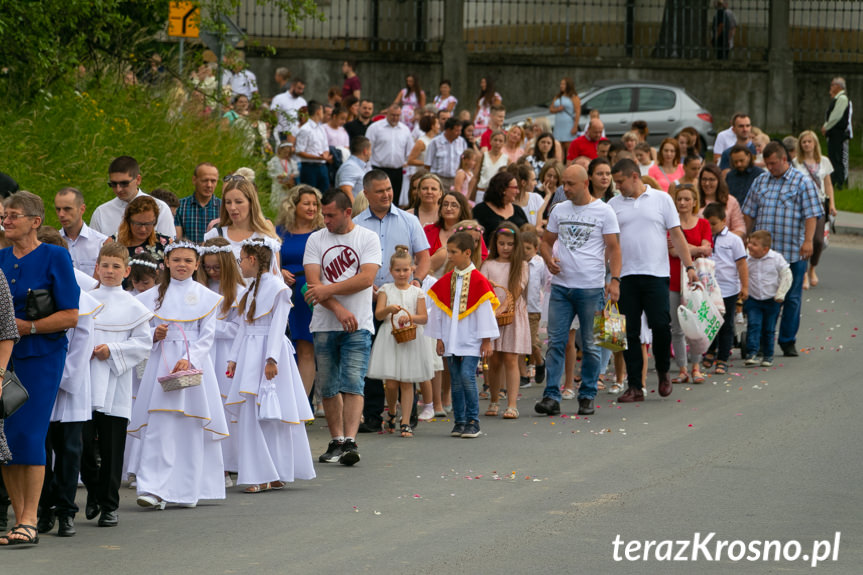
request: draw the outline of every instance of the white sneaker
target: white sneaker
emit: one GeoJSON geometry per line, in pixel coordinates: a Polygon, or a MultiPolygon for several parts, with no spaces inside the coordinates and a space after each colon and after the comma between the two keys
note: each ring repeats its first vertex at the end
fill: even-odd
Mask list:
{"type": "Polygon", "coordinates": [[[422,410],[418,416],[419,420],[427,421],[432,419],[435,415],[434,408],[432,403],[428,403],[423,406],[422,410]]]}
{"type": "Polygon", "coordinates": [[[225,478],[225,487],[228,488],[233,487],[234,483],[230,475],[226,473],[225,478]]]}
{"type": "Polygon", "coordinates": [[[167,502],[153,495],[146,494],[138,496],[137,500],[137,504],[142,507],[151,508],[158,510],[164,510],[167,502]]]}

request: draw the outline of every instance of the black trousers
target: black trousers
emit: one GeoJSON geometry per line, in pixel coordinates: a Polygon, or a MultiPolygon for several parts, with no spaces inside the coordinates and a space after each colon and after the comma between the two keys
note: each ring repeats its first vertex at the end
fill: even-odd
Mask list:
{"type": "Polygon", "coordinates": [[[716,354],[717,360],[727,362],[730,358],[734,340],[736,308],[736,304],[739,294],[723,298],[725,309],[724,322],[717,335],[709,347],[708,353],[716,354]]]}
{"type": "Polygon", "coordinates": [[[632,275],[621,278],[619,308],[626,318],[627,340],[627,349],[623,352],[627,371],[628,387],[641,389],[642,385],[641,377],[643,365],[640,337],[642,311],[646,314],[648,325],[652,332],[653,340],[652,346],[656,370],[660,374],[668,373],[670,366],[671,330],[669,291],[669,278],[644,275],[632,275]]]}
{"type": "Polygon", "coordinates": [[[827,138],[827,147],[828,157],[833,165],[834,171],[831,175],[831,181],[835,190],[845,189],[847,183],[848,165],[848,140],[843,137],[835,136],[827,138]]]}
{"type": "Polygon", "coordinates": [[[44,480],[39,505],[40,514],[52,508],[58,516],[74,516],[78,510],[75,500],[83,450],[82,435],[84,422],[50,422],[46,439],[46,452],[47,458],[44,480]]]}
{"type": "Polygon", "coordinates": [[[88,492],[87,501],[97,503],[103,511],[113,511],[118,508],[128,419],[110,416],[100,412],[93,412],[93,419],[85,423],[83,431],[84,448],[80,474],[88,492]]]}
{"type": "Polygon", "coordinates": [[[393,190],[394,203],[398,204],[398,200],[403,183],[403,173],[402,168],[390,168],[375,166],[372,167],[383,171],[386,173],[390,180],[393,190]]]}

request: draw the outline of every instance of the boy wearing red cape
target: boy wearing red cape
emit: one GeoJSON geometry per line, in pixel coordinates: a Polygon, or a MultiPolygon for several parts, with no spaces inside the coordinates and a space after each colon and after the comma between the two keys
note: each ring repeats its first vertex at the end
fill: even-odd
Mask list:
{"type": "Polygon", "coordinates": [[[475,244],[472,236],[466,232],[457,232],[447,240],[447,257],[454,267],[431,287],[427,294],[435,305],[430,307],[425,335],[437,339],[437,353],[446,359],[450,370],[453,413],[455,423],[450,436],[464,438],[476,438],[480,433],[478,416],[479,410],[479,400],[476,382],[476,369],[480,359],[484,361],[491,353],[491,340],[500,336],[494,312],[500,303],[487,279],[476,269],[471,260],[471,255],[475,244]]]}

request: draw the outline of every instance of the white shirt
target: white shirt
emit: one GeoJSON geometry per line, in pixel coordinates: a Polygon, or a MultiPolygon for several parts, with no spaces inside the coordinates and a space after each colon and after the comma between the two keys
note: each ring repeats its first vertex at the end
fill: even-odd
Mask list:
{"type": "MultiPolygon", "coordinates": [[[[116,197],[111,200],[98,206],[91,217],[90,227],[107,236],[112,236],[116,235],[128,203],[116,197]]],[[[161,200],[153,197],[159,209],[159,214],[156,226],[157,232],[171,238],[175,237],[176,232],[173,215],[169,207],[161,200]]],[[[139,189],[136,197],[149,196],[139,189]]]]}
{"type": "Polygon", "coordinates": [[[258,87],[255,74],[249,70],[246,69],[236,73],[226,70],[224,71],[222,77],[222,85],[230,87],[232,94],[237,95],[244,95],[248,98],[251,99],[253,93],[258,92],[258,87]]]}
{"type": "Polygon", "coordinates": [[[97,231],[88,226],[86,223],[82,223],[82,227],[78,235],[74,240],[69,238],[62,227],[59,231],[60,235],[67,241],[70,254],[74,268],[92,277],[95,271],[99,253],[102,246],[108,236],[97,231]]]}
{"type": "Polygon", "coordinates": [[[400,122],[395,126],[390,125],[385,119],[373,123],[367,128],[366,136],[371,142],[372,147],[371,164],[376,167],[397,168],[403,167],[414,145],[414,140],[408,127],[400,122]]]}
{"type": "Polygon", "coordinates": [[[781,254],[771,249],[761,258],[756,258],[749,254],[747,262],[749,277],[749,297],[754,300],[771,300],[777,297],[783,299],[791,285],[792,277],[789,264],[781,254]]]}
{"type": "Polygon", "coordinates": [[[537,313],[542,313],[543,305],[543,294],[552,277],[546,266],[542,257],[537,254],[528,261],[529,271],[529,278],[526,295],[527,307],[528,314],[537,313]]]}
{"type": "MultiPolygon", "coordinates": [[[[306,153],[318,156],[323,154],[329,151],[329,147],[326,132],[322,124],[309,120],[300,128],[296,138],[296,153],[306,153]]],[[[319,159],[310,159],[299,157],[300,163],[307,163],[322,164],[326,161],[319,159]]]]}
{"type": "Polygon", "coordinates": [[[296,135],[299,124],[297,120],[297,113],[299,109],[308,106],[306,101],[302,96],[294,97],[289,91],[276,95],[272,100],[270,108],[277,115],[278,121],[276,133],[287,132],[296,135]]]}
{"type": "MultiPolygon", "coordinates": [[[[303,261],[303,265],[320,265],[321,283],[327,285],[348,280],[359,273],[362,265],[374,264],[380,268],[382,260],[382,253],[379,239],[375,233],[355,224],[352,230],[345,234],[334,234],[325,228],[312,233],[306,243],[303,261]]],[[[374,334],[373,309],[373,289],[371,286],[353,294],[332,296],[357,318],[358,330],[366,330],[374,334]]],[[[344,331],[344,328],[333,312],[320,305],[315,305],[310,326],[310,332],[344,331]]]]}
{"type": "MultiPolygon", "coordinates": [[[[550,279],[552,284],[571,289],[592,289],[604,287],[606,270],[605,235],[619,233],[620,229],[614,210],[608,205],[596,199],[585,205],[579,206],[570,201],[561,202],[552,209],[547,227],[548,232],[557,234],[557,254],[561,271],[550,279]]],[[[667,250],[664,250],[665,257],[667,261],[667,250]]]]}
{"type": "Polygon", "coordinates": [[[529,192],[528,195],[528,201],[526,205],[522,207],[530,224],[535,226],[537,222],[537,219],[540,214],[540,210],[544,202],[543,196],[537,193],[529,192]]]}
{"type": "Polygon", "coordinates": [[[725,150],[734,146],[737,142],[737,138],[731,127],[730,127],[718,133],[714,143],[713,150],[714,158],[719,158],[725,150]]]}
{"type": "Polygon", "coordinates": [[[747,257],[746,250],[741,238],[736,234],[731,233],[726,226],[720,233],[714,236],[714,245],[711,257],[715,263],[715,275],[723,298],[730,297],[740,293],[741,283],[736,262],[747,257]]]}
{"type": "Polygon", "coordinates": [[[670,277],[670,266],[668,254],[667,231],[680,225],[679,216],[670,195],[664,191],[645,186],[644,192],[637,198],[631,198],[621,195],[612,198],[607,204],[614,210],[619,224],[622,261],[621,277],[632,275],[647,275],[659,277],[670,277]]]}

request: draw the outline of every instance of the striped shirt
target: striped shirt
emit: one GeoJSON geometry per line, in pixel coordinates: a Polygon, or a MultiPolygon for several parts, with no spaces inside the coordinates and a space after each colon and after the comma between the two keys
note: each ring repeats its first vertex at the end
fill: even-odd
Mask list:
{"type": "Polygon", "coordinates": [[[436,175],[447,178],[454,178],[459,166],[462,153],[465,151],[467,143],[464,139],[457,136],[451,143],[446,137],[443,132],[432,139],[428,146],[425,156],[426,160],[426,164],[431,172],[436,175]]]}
{"type": "Polygon", "coordinates": [[[805,221],[810,218],[817,218],[824,214],[818,199],[818,194],[813,179],[790,167],[781,177],[774,177],[768,172],[764,172],[755,179],[746,197],[742,210],[745,215],[755,219],[755,230],[766,230],[772,234],[772,248],[779,253],[791,264],[801,260],[800,250],[805,238],[805,221]]]}

